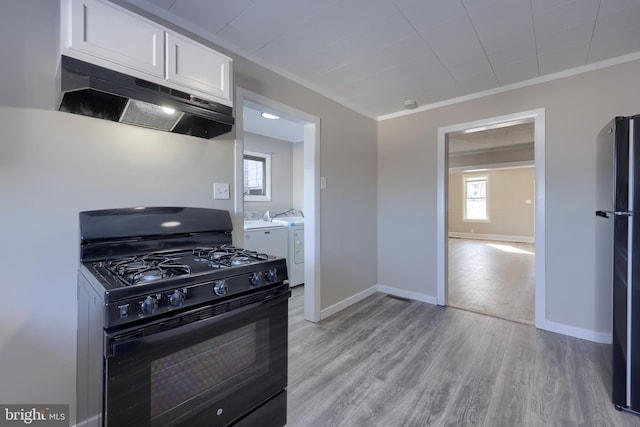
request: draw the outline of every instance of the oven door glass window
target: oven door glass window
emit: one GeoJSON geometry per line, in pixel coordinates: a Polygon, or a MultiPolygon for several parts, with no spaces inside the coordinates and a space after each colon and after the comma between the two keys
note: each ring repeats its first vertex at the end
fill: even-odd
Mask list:
{"type": "Polygon", "coordinates": [[[128,425],[159,427],[183,425],[227,425],[250,412],[286,388],[287,362],[287,298],[255,304],[202,320],[198,320],[203,310],[128,331],[108,338],[112,354],[106,360],[107,368],[105,406],[106,425],[110,427],[128,425]]]}
{"type": "Polygon", "coordinates": [[[266,337],[259,335],[268,333],[267,319],[258,322],[247,325],[198,344],[176,352],[152,362],[150,368],[150,387],[151,391],[150,416],[154,419],[203,394],[208,390],[218,389],[218,397],[229,393],[255,378],[268,373],[269,361],[268,346],[259,347],[259,343],[267,343],[266,337]]]}

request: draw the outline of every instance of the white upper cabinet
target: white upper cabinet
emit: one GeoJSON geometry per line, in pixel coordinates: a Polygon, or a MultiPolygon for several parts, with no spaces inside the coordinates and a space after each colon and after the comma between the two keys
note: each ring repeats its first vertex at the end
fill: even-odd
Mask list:
{"type": "Polygon", "coordinates": [[[165,36],[163,28],[120,11],[111,6],[93,0],[74,0],[65,13],[70,13],[71,30],[63,46],[71,51],[63,52],[71,55],[75,52],[91,56],[88,58],[77,58],[91,61],[92,57],[102,62],[96,65],[103,65],[105,61],[123,66],[132,70],[160,78],[164,78],[165,53],[164,40],[165,36]]]}
{"type": "Polygon", "coordinates": [[[230,62],[229,58],[187,38],[173,34],[167,32],[166,37],[167,70],[166,75],[167,80],[183,85],[190,88],[212,94],[223,99],[230,99],[230,62]]]}
{"type": "Polygon", "coordinates": [[[205,46],[169,30],[151,21],[103,0],[61,0],[61,46],[62,54],[156,83],[186,92],[199,97],[231,106],[231,59],[205,46]]]}

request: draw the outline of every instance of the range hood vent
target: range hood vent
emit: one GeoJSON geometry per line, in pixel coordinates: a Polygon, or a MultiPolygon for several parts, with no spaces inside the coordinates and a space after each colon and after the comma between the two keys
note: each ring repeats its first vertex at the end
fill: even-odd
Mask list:
{"type": "Polygon", "coordinates": [[[61,93],[58,109],[61,111],[176,133],[209,139],[230,132],[234,123],[231,107],[196,97],[183,92],[65,56],[61,57],[61,93]]]}

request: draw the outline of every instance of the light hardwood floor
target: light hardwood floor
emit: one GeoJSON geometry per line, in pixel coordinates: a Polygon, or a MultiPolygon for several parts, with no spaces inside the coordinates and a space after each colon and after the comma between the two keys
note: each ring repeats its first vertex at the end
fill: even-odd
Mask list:
{"type": "Polygon", "coordinates": [[[448,238],[449,253],[448,305],[481,313],[530,324],[534,324],[535,316],[534,306],[535,292],[535,244],[448,238]]]}
{"type": "Polygon", "coordinates": [[[640,417],[615,411],[610,398],[610,346],[590,342],[536,329],[531,326],[465,311],[397,298],[378,293],[318,323],[303,321],[303,286],[294,288],[290,304],[289,335],[288,427],[361,427],[464,426],[510,427],[519,426],[640,426],[640,417]]]}

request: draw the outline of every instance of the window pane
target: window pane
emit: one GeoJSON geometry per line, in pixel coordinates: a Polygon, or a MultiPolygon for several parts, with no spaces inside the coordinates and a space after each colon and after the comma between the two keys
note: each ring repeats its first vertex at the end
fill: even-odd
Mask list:
{"type": "Polygon", "coordinates": [[[244,156],[244,195],[266,195],[265,182],[265,159],[256,158],[249,156],[244,156]]]}
{"type": "Polygon", "coordinates": [[[487,201],[486,197],[487,185],[487,180],[483,177],[476,177],[465,179],[465,219],[476,220],[484,220],[488,219],[487,214],[487,201]]]}
{"type": "Polygon", "coordinates": [[[481,199],[475,200],[470,198],[467,202],[467,219],[486,219],[486,200],[481,199]]]}

